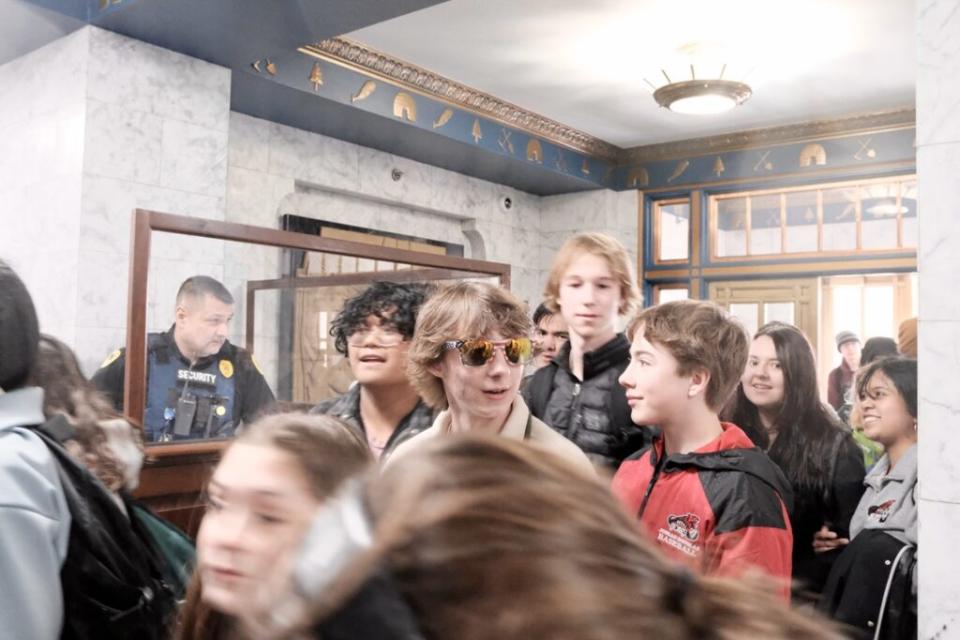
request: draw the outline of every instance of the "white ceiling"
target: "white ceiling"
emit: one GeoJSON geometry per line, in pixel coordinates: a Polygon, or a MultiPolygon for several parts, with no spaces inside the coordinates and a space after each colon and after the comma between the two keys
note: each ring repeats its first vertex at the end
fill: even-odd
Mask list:
{"type": "Polygon", "coordinates": [[[626,147],[913,106],[915,81],[914,2],[909,0],[588,0],[454,0],[349,34],[350,38],[620,146],[626,147]],[[679,115],[657,107],[645,78],[657,86],[664,84],[661,67],[675,80],[689,78],[689,63],[694,62],[698,78],[716,74],[726,64],[725,78],[746,80],[754,90],[753,98],[733,112],[712,116],[679,115]]]}

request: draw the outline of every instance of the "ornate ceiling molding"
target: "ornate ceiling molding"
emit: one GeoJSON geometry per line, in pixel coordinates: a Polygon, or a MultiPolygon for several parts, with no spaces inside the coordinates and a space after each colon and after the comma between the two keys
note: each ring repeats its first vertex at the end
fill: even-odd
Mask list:
{"type": "Polygon", "coordinates": [[[524,109],[493,96],[454,81],[361,44],[342,38],[332,38],[299,49],[304,53],[351,68],[365,74],[377,76],[381,79],[512,127],[581,153],[613,162],[621,160],[624,154],[623,149],[558,122],[524,109]]]}
{"type": "Polygon", "coordinates": [[[546,117],[524,109],[506,101],[389,55],[360,43],[339,37],[301,47],[300,52],[356,71],[490,119],[586,155],[608,161],[617,166],[632,166],[648,163],[836,137],[874,133],[915,127],[916,113],[913,108],[884,111],[802,123],[629,148],[622,148],[546,117]]]}
{"type": "Polygon", "coordinates": [[[879,112],[770,128],[758,129],[694,139],[635,147],[625,150],[619,161],[624,164],[636,164],[677,159],[806,141],[910,128],[915,127],[916,113],[913,108],[879,112]]]}

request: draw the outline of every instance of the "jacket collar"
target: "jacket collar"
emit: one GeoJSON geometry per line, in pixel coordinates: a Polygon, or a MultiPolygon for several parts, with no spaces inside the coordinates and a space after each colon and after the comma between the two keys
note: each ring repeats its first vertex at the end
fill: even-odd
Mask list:
{"type": "MultiPolygon", "coordinates": [[[[619,333],[612,339],[600,347],[584,354],[583,380],[587,380],[608,369],[629,359],[630,343],[623,333],[619,333]]],[[[566,341],[554,360],[558,367],[568,372],[570,371],[570,342],[566,341]]]]}
{"type": "Polygon", "coordinates": [[[0,394],[0,429],[15,427],[40,425],[46,421],[42,409],[43,401],[43,390],[38,387],[26,387],[0,394]]]}
{"type": "Polygon", "coordinates": [[[878,490],[890,482],[907,482],[917,477],[917,466],[918,448],[915,444],[906,451],[893,469],[889,469],[889,456],[885,454],[867,475],[864,480],[864,484],[878,490]]]}
{"type": "Polygon", "coordinates": [[[788,480],[779,468],[759,449],[752,442],[740,428],[733,424],[725,422],[721,424],[723,431],[719,436],[694,452],[668,454],[663,460],[659,461],[664,451],[663,437],[659,436],[654,442],[651,452],[651,464],[655,466],[662,464],[663,473],[690,469],[712,471],[738,471],[752,475],[771,487],[779,494],[788,510],[792,510],[792,490],[788,480]]]}

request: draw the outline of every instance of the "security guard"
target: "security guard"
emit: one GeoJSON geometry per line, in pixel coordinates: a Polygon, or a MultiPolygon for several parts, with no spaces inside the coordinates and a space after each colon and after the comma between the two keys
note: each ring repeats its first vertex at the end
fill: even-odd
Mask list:
{"type": "MultiPolygon", "coordinates": [[[[143,421],[146,441],[151,442],[205,438],[232,437],[237,426],[255,418],[260,410],[276,400],[249,352],[230,343],[226,338],[234,307],[233,297],[219,281],[199,274],[184,281],[177,294],[175,323],[168,332],[148,334],[147,398],[143,421]]],[[[118,409],[122,408],[125,368],[124,349],[111,353],[92,379],[96,386],[110,396],[118,409]]]]}

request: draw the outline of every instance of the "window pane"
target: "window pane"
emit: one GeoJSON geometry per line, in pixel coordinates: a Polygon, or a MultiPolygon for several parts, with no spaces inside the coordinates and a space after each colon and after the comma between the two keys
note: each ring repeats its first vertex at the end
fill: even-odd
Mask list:
{"type": "Polygon", "coordinates": [[[746,197],[734,198],[717,200],[717,226],[716,253],[718,257],[741,256],[746,255],[746,197]]]}
{"type": "Polygon", "coordinates": [[[759,305],[755,303],[731,303],[729,307],[730,314],[739,319],[743,324],[746,330],[751,337],[755,334],[758,329],[758,317],[759,305]]]}
{"type": "Polygon", "coordinates": [[[864,328],[866,335],[861,337],[865,341],[868,337],[882,336],[896,338],[896,331],[894,325],[894,290],[892,286],[868,286],[864,292],[864,328]]]}
{"type": "Polygon", "coordinates": [[[791,302],[778,302],[776,303],[764,303],[764,323],[775,321],[784,322],[790,324],[795,324],[794,312],[795,308],[795,303],[791,302]]]}
{"type": "Polygon", "coordinates": [[[689,256],[689,230],[690,206],[689,202],[657,206],[656,211],[659,216],[659,228],[660,232],[659,245],[659,260],[687,260],[689,256]]]}
{"type": "Polygon", "coordinates": [[[818,248],[817,203],[816,192],[792,192],[786,194],[786,246],[784,250],[789,253],[808,252],[816,252],[818,248]]]}
{"type": "Polygon", "coordinates": [[[915,182],[911,182],[902,184],[901,199],[901,203],[904,209],[902,216],[902,247],[917,248],[918,218],[917,195],[917,187],[915,182]]]}
{"type": "Polygon", "coordinates": [[[781,253],[781,236],[780,197],[777,193],[773,195],[756,196],[751,198],[751,223],[750,254],[755,255],[781,253]]]}
{"type": "Polygon", "coordinates": [[[855,186],[850,188],[823,190],[823,251],[852,250],[856,249],[856,206],[857,190],[855,186]]]}
{"type": "Polygon", "coordinates": [[[685,300],[689,298],[689,292],[688,288],[662,288],[658,290],[658,304],[679,300],[685,300]]]}
{"type": "Polygon", "coordinates": [[[897,204],[898,186],[895,182],[891,184],[876,184],[866,185],[861,188],[861,209],[862,213],[861,236],[861,248],[866,250],[877,249],[888,249],[897,247],[897,214],[903,212],[901,206],[897,204]]]}

